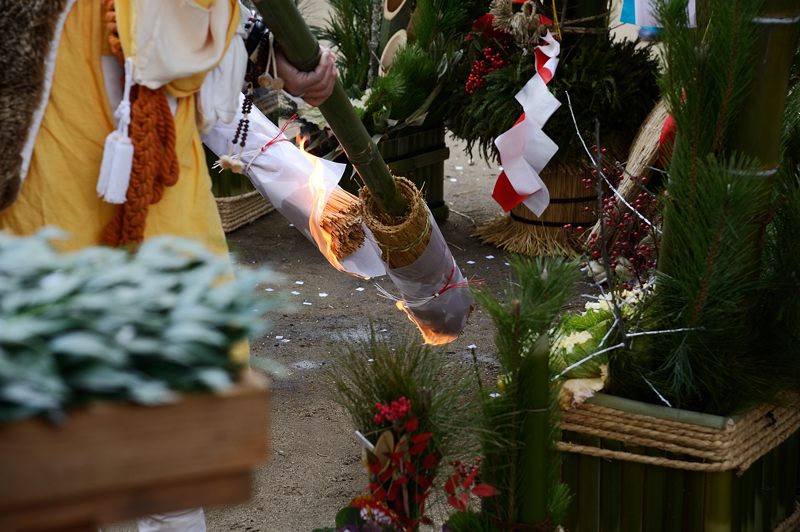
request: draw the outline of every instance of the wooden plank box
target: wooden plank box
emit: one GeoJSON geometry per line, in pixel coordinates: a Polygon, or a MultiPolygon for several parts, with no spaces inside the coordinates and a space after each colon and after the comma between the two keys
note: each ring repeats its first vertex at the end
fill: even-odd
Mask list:
{"type": "Polygon", "coordinates": [[[267,460],[269,443],[269,390],[265,377],[248,373],[233,389],[221,394],[187,394],[171,405],[146,407],[123,403],[98,403],[70,412],[67,422],[58,427],[43,419],[32,419],[0,426],[0,530],[7,532],[37,530],[96,530],[98,524],[115,522],[155,513],[205,506],[239,503],[250,498],[252,468],[267,460]]]}

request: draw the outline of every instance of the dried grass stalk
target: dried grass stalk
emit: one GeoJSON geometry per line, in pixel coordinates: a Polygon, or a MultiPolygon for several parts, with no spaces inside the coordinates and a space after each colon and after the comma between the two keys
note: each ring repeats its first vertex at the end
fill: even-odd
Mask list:
{"type": "Polygon", "coordinates": [[[421,193],[411,181],[403,177],[395,177],[395,182],[398,190],[405,199],[409,208],[406,214],[400,217],[396,217],[383,212],[378,206],[369,190],[364,186],[360,191],[360,198],[363,204],[363,219],[367,226],[372,232],[383,254],[383,258],[390,268],[399,268],[414,263],[427,247],[431,233],[430,217],[421,193]]]}
{"type": "Polygon", "coordinates": [[[344,190],[340,187],[335,187],[324,209],[320,222],[321,228],[331,236],[331,251],[334,255],[340,261],[356,252],[364,243],[365,235],[362,224],[362,205],[358,197],[344,190]]]}

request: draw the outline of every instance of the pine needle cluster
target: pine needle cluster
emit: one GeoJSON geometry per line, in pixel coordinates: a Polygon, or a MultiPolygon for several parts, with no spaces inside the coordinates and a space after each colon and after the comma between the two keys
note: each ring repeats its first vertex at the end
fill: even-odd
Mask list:
{"type": "Polygon", "coordinates": [[[337,63],[340,79],[346,91],[352,96],[360,96],[366,87],[370,65],[370,30],[372,22],[372,0],[329,0],[331,15],[325,27],[314,29],[315,36],[319,39],[332,43],[335,47],[338,56],[337,63]]]}
{"type": "Polygon", "coordinates": [[[578,273],[576,264],[560,259],[513,257],[509,259],[515,277],[508,285],[502,301],[487,291],[478,292],[475,297],[493,319],[496,329],[496,343],[501,370],[497,389],[487,386],[482,389],[482,399],[484,428],[481,432],[483,454],[481,480],[495,487],[499,494],[483,501],[483,521],[508,529],[520,523],[549,527],[548,523],[558,523],[569,501],[567,490],[561,483],[559,462],[553,447],[558,435],[556,395],[550,384],[550,374],[547,368],[549,345],[548,331],[552,328],[565,303],[573,291],[578,273]],[[543,462],[533,459],[537,451],[547,457],[543,462]],[[539,515],[539,520],[532,519],[531,515],[539,515]],[[536,505],[543,506],[537,514],[536,505]]]}
{"type": "Polygon", "coordinates": [[[652,402],[669,402],[672,406],[725,415],[756,401],[773,400],[779,392],[797,384],[798,359],[790,353],[797,345],[797,251],[800,216],[795,169],[784,166],[782,184],[776,190],[773,181],[760,174],[760,162],[731,149],[729,140],[751,82],[755,35],[753,20],[761,0],[716,0],[708,3],[709,19],[699,21],[699,29],[687,30],[686,0],[660,0],[666,70],[660,84],[678,129],[669,170],[664,205],[664,230],[654,294],[643,307],[636,330],[659,332],[630,342],[630,351],[610,354],[611,392],[652,402]]]}
{"type": "MultiPolygon", "coordinates": [[[[464,445],[463,428],[474,425],[474,409],[471,405],[472,387],[471,380],[462,368],[447,364],[441,353],[434,348],[420,343],[419,339],[411,335],[389,340],[378,335],[372,326],[368,338],[344,342],[327,374],[335,399],[350,415],[356,427],[375,443],[378,427],[373,419],[376,404],[389,404],[401,397],[409,399],[420,424],[420,432],[432,432],[437,448],[446,454],[454,449],[454,442],[464,445]]],[[[463,447],[459,452],[469,450],[463,447]]]]}

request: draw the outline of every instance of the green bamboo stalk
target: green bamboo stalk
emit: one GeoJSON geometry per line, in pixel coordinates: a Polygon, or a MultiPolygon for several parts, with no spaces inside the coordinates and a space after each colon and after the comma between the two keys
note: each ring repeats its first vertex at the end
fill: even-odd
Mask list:
{"type": "MultiPolygon", "coordinates": [[[[586,455],[580,455],[579,463],[580,487],[579,500],[578,504],[580,509],[578,520],[577,532],[597,532],[600,528],[600,495],[601,479],[600,474],[601,470],[599,458],[586,455]]],[[[585,445],[595,447],[599,446],[600,438],[584,437],[581,442],[585,445]]]]}
{"type": "Polygon", "coordinates": [[[767,531],[772,530],[774,526],[773,517],[775,505],[775,478],[774,457],[775,451],[773,450],[761,458],[762,464],[762,485],[761,487],[763,495],[762,499],[763,503],[762,530],[767,531]]]}
{"type": "Polygon", "coordinates": [[[796,51],[800,26],[800,4],[795,0],[765,0],[759,16],[754,21],[760,35],[754,44],[757,52],[753,62],[754,81],[750,86],[741,113],[731,129],[728,145],[731,150],[751,155],[759,160],[766,171],[778,166],[780,159],[780,141],[790,68],[796,51]]]}
{"type": "MultiPolygon", "coordinates": [[[[620,526],[622,499],[621,495],[622,475],[622,467],[619,460],[609,459],[603,459],[600,466],[600,532],[619,532],[620,526]]],[[[610,440],[604,440],[602,444],[603,448],[618,451],[623,450],[623,444],[610,440]]]]}
{"type": "Polygon", "coordinates": [[[800,433],[797,432],[789,438],[785,444],[787,448],[787,457],[785,466],[786,472],[786,481],[784,489],[785,506],[789,514],[794,509],[796,500],[798,495],[798,468],[800,465],[800,433]]]}
{"type": "Polygon", "coordinates": [[[786,495],[788,476],[788,466],[789,460],[787,443],[784,442],[775,449],[776,456],[775,461],[775,473],[776,477],[775,488],[775,509],[772,520],[776,523],[780,523],[788,516],[786,495]]]}
{"type": "MultiPolygon", "coordinates": [[[[623,462],[622,467],[622,493],[623,503],[621,515],[621,524],[620,528],[621,532],[641,532],[642,530],[644,503],[644,485],[645,465],[632,462],[623,462]]],[[[635,446],[629,446],[628,451],[636,453],[641,452],[642,448],[635,446]]]]}
{"type": "Polygon", "coordinates": [[[664,530],[668,531],[681,530],[683,521],[685,482],[686,471],[677,469],[666,469],[666,491],[665,496],[667,500],[664,523],[664,530]]]}
{"type": "Polygon", "coordinates": [[[755,467],[751,466],[745,472],[740,479],[741,487],[739,494],[738,504],[740,508],[740,528],[741,532],[756,532],[755,523],[755,512],[756,492],[754,480],[756,478],[755,467]]]}
{"type": "Polygon", "coordinates": [[[752,481],[754,489],[753,508],[753,526],[752,528],[754,532],[761,532],[765,529],[763,527],[765,500],[764,502],[765,491],[764,493],[763,478],[764,456],[753,464],[750,468],[753,474],[753,479],[752,481]]]}
{"type": "Polygon", "coordinates": [[[715,429],[725,429],[731,418],[724,416],[720,416],[686,410],[647,403],[601,393],[587,400],[588,403],[642,415],[673,421],[678,421],[715,429]]]}
{"type": "MultiPolygon", "coordinates": [[[[561,455],[562,459],[562,480],[568,487],[572,495],[565,517],[563,525],[566,529],[571,531],[575,530],[577,525],[579,512],[578,499],[581,492],[579,470],[579,454],[567,452],[561,455]]],[[[569,432],[562,432],[562,441],[576,442],[576,434],[569,432]]]]}
{"type": "Polygon", "coordinates": [[[733,529],[732,514],[733,508],[733,471],[725,471],[723,472],[709,473],[706,479],[705,502],[705,532],[731,532],[733,529]]]}
{"type": "MultiPolygon", "coordinates": [[[[645,481],[644,488],[645,498],[644,507],[643,530],[650,532],[669,532],[669,529],[665,529],[666,495],[666,472],[665,468],[658,466],[647,466],[645,472],[645,481]]],[[[662,453],[647,453],[650,454],[664,454],[662,453]]]]}
{"type": "Polygon", "coordinates": [[[705,494],[706,474],[698,472],[689,472],[685,478],[684,519],[684,525],[681,530],[684,532],[704,532],[705,494]]]}
{"type": "MultiPolygon", "coordinates": [[[[319,108],[349,159],[371,193],[380,209],[393,216],[402,216],[407,210],[406,200],[399,192],[389,169],[381,157],[377,147],[353,108],[341,83],[337,80],[333,93],[319,108]]],[[[253,0],[262,15],[266,24],[281,47],[282,52],[295,67],[302,71],[313,71],[319,63],[320,53],[318,44],[292,0],[253,0]]]]}
{"type": "Polygon", "coordinates": [[[523,371],[530,371],[536,383],[531,389],[519,390],[524,396],[520,402],[528,408],[523,430],[524,451],[521,457],[521,476],[525,485],[520,487],[521,499],[517,501],[520,523],[528,525],[538,525],[548,519],[549,483],[548,466],[551,459],[550,453],[552,448],[550,424],[550,388],[548,362],[550,349],[547,334],[542,334],[526,358],[531,359],[522,363],[520,371],[520,382],[530,382],[523,371]]]}

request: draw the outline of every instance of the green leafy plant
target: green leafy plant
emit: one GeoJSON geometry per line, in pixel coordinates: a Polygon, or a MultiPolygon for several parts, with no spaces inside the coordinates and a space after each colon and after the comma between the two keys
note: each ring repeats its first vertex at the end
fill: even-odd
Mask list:
{"type": "Polygon", "coordinates": [[[148,240],[133,255],[118,249],[96,247],[61,255],[48,242],[59,234],[50,230],[23,239],[0,232],[0,423],[42,414],[59,419],[67,409],[95,400],[127,400],[143,404],[160,404],[176,400],[176,392],[223,390],[231,386],[244,363],[231,360],[230,346],[264,330],[263,314],[274,305],[257,294],[253,285],[268,278],[265,271],[242,271],[232,280],[230,265],[224,257],[216,257],[196,242],[165,237],[148,240]]]}
{"type": "MultiPolygon", "coordinates": [[[[483,458],[479,479],[497,490],[497,495],[484,500],[482,510],[483,522],[503,528],[519,525],[538,527],[544,530],[554,529],[561,519],[569,500],[568,492],[560,480],[559,463],[554,447],[558,434],[556,395],[548,365],[550,342],[548,331],[555,325],[563,307],[573,290],[578,274],[577,264],[562,259],[511,257],[510,262],[515,279],[510,280],[502,301],[486,290],[477,292],[476,298],[493,319],[496,329],[495,339],[501,370],[497,389],[482,385],[481,398],[484,423],[480,434],[483,458]]],[[[459,516],[456,521],[473,519],[459,516]]]]}

